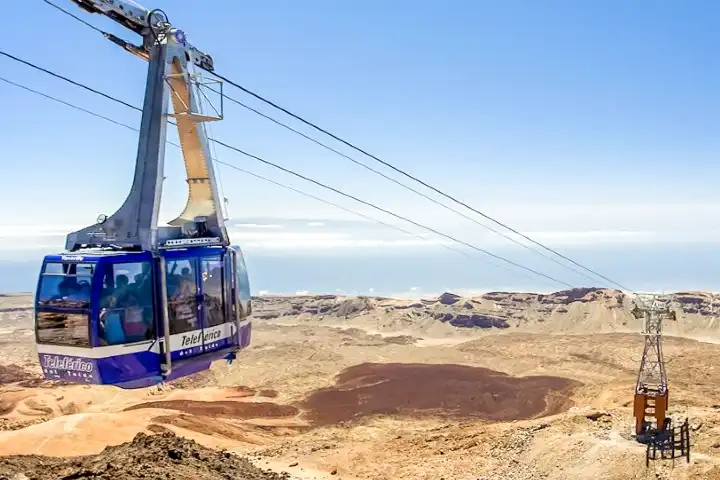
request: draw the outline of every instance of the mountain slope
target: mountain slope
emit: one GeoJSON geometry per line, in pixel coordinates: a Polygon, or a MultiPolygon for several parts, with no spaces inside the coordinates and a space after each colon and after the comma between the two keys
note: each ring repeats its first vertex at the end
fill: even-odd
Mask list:
{"type": "MultiPolygon", "coordinates": [[[[378,297],[346,297],[330,295],[282,297],[255,297],[255,318],[285,322],[299,321],[332,323],[345,320],[368,320],[386,328],[414,327],[437,328],[437,323],[460,328],[478,328],[488,330],[521,330],[543,332],[585,333],[592,332],[639,332],[643,323],[632,315],[633,299],[619,290],[596,288],[578,288],[547,294],[512,292],[491,292],[478,297],[466,298],[450,293],[444,293],[435,299],[401,300],[378,297]]],[[[720,299],[706,292],[678,292],[675,297],[680,304],[676,322],[667,322],[665,332],[670,335],[709,334],[720,332],[720,321],[717,314],[720,310],[720,299]]]]}

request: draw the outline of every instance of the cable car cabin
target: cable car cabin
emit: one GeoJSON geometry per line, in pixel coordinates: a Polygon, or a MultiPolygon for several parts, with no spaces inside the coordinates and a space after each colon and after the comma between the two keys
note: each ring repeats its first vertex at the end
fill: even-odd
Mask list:
{"type": "Polygon", "coordinates": [[[157,255],[147,252],[92,250],[45,256],[35,297],[35,330],[38,354],[45,378],[81,383],[114,385],[124,388],[139,388],[174,379],[208,369],[213,361],[224,358],[232,361],[236,351],[249,346],[251,333],[251,304],[248,276],[240,247],[221,247],[203,246],[160,251],[157,255]]]}

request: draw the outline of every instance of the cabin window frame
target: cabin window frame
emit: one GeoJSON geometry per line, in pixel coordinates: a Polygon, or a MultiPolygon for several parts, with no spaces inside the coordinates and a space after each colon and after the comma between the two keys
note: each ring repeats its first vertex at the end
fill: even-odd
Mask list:
{"type": "MultiPolygon", "coordinates": [[[[92,348],[92,327],[93,309],[92,294],[98,269],[98,261],[94,260],[84,260],[81,262],[68,262],[60,260],[46,260],[42,266],[38,282],[35,302],[35,306],[33,318],[35,339],[37,344],[42,345],[48,345],[64,347],[83,348],[92,348]],[[50,305],[43,305],[39,304],[43,285],[43,281],[46,276],[58,276],[61,274],[46,273],[48,265],[90,265],[93,269],[90,277],[90,296],[88,304],[84,306],[50,305]],[[41,328],[40,316],[48,314],[69,315],[80,317],[84,319],[85,337],[73,336],[72,338],[82,343],[70,343],[66,341],[53,341],[41,337],[41,332],[52,330],[52,328],[41,328]]],[[[72,276],[77,277],[77,274],[63,274],[64,277],[72,276]]],[[[84,275],[81,277],[88,277],[84,275]]]]}
{"type": "MultiPolygon", "coordinates": [[[[92,305],[92,291],[95,279],[95,275],[99,266],[97,261],[66,262],[55,260],[46,261],[42,267],[39,280],[37,287],[36,303],[39,308],[64,309],[71,310],[78,310],[91,309],[92,305]],[[87,305],[82,306],[43,304],[39,302],[47,302],[50,300],[42,300],[43,291],[46,284],[45,279],[49,277],[62,277],[63,279],[72,278],[84,278],[89,279],[89,284],[90,292],[87,301],[87,305]],[[71,266],[75,266],[76,273],[47,273],[48,266],[53,266],[58,265],[62,267],[67,266],[69,271],[71,266]],[[91,271],[91,275],[78,275],[77,270],[78,266],[90,267],[91,271]]],[[[59,289],[62,279],[56,288],[59,289]]]]}
{"type": "Polygon", "coordinates": [[[223,286],[226,292],[225,305],[225,313],[229,319],[228,322],[236,322],[239,318],[237,299],[237,295],[235,286],[236,280],[236,276],[234,267],[235,257],[235,250],[229,249],[224,253],[223,260],[223,265],[224,271],[230,273],[224,275],[224,279],[223,286]]]}
{"type": "Polygon", "coordinates": [[[238,248],[236,251],[236,269],[233,273],[236,278],[236,288],[237,302],[239,306],[238,316],[242,321],[252,315],[252,294],[247,266],[245,262],[243,253],[238,248]]]}
{"type": "MultiPolygon", "coordinates": [[[[222,252],[216,254],[197,257],[198,268],[198,272],[200,276],[199,291],[202,292],[202,328],[203,330],[224,325],[233,321],[233,319],[227,316],[227,298],[225,282],[226,275],[225,262],[222,252]],[[215,263],[219,266],[220,282],[219,280],[220,290],[220,297],[221,307],[219,311],[223,316],[221,323],[211,324],[209,321],[210,317],[207,299],[209,293],[205,290],[206,285],[209,286],[208,278],[204,274],[212,274],[213,267],[206,270],[206,266],[211,262],[215,263]]],[[[210,292],[214,294],[218,292],[210,292]]]]}
{"type": "Polygon", "coordinates": [[[190,255],[165,257],[166,267],[166,274],[165,283],[166,287],[170,330],[170,335],[182,335],[201,330],[200,319],[198,315],[199,293],[198,278],[200,267],[197,257],[190,255]],[[190,271],[186,274],[182,273],[182,266],[180,276],[176,274],[174,265],[186,261],[190,267],[190,271]],[[182,294],[183,282],[191,285],[193,291],[183,298],[182,294]],[[192,311],[192,317],[197,325],[192,325],[188,320],[191,316],[192,311]],[[172,277],[180,277],[175,279],[172,277]]]}
{"type": "MultiPolygon", "coordinates": [[[[122,346],[153,342],[158,334],[157,317],[155,305],[155,272],[153,259],[147,258],[139,259],[131,258],[120,258],[103,264],[98,275],[102,281],[98,288],[97,323],[96,339],[97,347],[122,346]],[[104,329],[100,330],[101,316],[105,318],[108,314],[119,312],[123,315],[131,308],[138,308],[143,311],[142,316],[149,308],[150,314],[149,329],[146,330],[145,338],[136,339],[132,337],[128,337],[122,325],[124,341],[118,342],[108,342],[104,329]],[[140,275],[144,271],[143,265],[147,266],[149,278],[145,288],[149,288],[149,292],[145,292],[149,297],[149,301],[144,304],[142,302],[142,293],[140,296],[130,290],[126,293],[131,294],[138,300],[138,305],[109,308],[103,304],[106,298],[112,298],[117,301],[116,289],[118,288],[116,284],[118,272],[114,269],[127,265],[135,267],[139,265],[140,275]],[[105,287],[105,276],[108,271],[112,271],[113,279],[113,291],[108,295],[102,294],[105,287]]],[[[120,323],[124,323],[124,317],[121,317],[120,323]]],[[[135,279],[128,286],[135,284],[135,279]]]]}

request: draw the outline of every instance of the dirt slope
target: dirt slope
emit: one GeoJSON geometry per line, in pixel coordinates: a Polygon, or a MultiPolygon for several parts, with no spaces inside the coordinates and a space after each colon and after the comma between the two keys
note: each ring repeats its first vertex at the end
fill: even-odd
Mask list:
{"type": "MultiPolygon", "coordinates": [[[[21,300],[13,296],[7,308],[0,298],[0,328],[13,334],[0,336],[0,454],[7,457],[3,467],[39,472],[39,461],[77,476],[134,455],[137,434],[172,433],[217,453],[225,449],[259,468],[288,473],[292,479],[396,480],[541,479],[720,479],[720,385],[715,378],[720,368],[720,345],[674,336],[665,339],[671,414],[677,421],[690,417],[693,448],[690,463],[666,461],[644,466],[644,448],[632,439],[632,396],[643,340],[621,293],[609,290],[585,289],[549,295],[494,293],[471,299],[448,295],[422,301],[324,296],[259,299],[252,344],[231,367],[220,361],[209,371],[159,388],[126,391],[108,387],[64,385],[40,380],[29,315],[21,300]],[[18,453],[36,457],[18,459],[18,453]]],[[[677,328],[720,343],[714,324],[713,296],[693,293],[683,300],[677,328]]],[[[166,464],[197,479],[212,473],[169,458],[166,464]]],[[[161,434],[158,446],[143,446],[155,455],[168,455],[168,440],[161,434]]],[[[125,465],[114,465],[117,478],[124,476],[125,465]]],[[[203,450],[199,453],[212,465],[215,457],[203,450]]]]}

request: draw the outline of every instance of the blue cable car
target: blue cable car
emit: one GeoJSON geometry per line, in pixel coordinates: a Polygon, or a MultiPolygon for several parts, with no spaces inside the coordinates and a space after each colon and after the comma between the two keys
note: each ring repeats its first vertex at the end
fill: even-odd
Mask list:
{"type": "MultiPolygon", "coordinates": [[[[44,257],[35,295],[35,330],[38,356],[45,378],[79,383],[112,385],[124,388],[139,388],[183,377],[209,368],[213,361],[224,358],[231,362],[238,351],[249,346],[251,334],[251,301],[248,277],[241,249],[231,245],[224,223],[204,122],[223,119],[221,112],[213,116],[199,111],[201,81],[194,68],[212,69],[212,58],[190,45],[181,31],[173,28],[161,13],[147,14],[148,28],[137,28],[145,38],[141,47],[123,43],[124,48],[149,62],[135,171],[131,191],[122,206],[111,216],[100,215],[94,224],[67,235],[65,253],[44,257]],[[187,176],[188,198],[184,211],[165,226],[158,226],[168,119],[172,116],[178,129],[187,176]],[[168,112],[171,97],[174,113],[168,112]]],[[[99,174],[99,181],[113,181],[99,174]]]]}
{"type": "Polygon", "coordinates": [[[251,326],[249,318],[251,303],[247,272],[240,247],[195,247],[164,250],[158,257],[146,252],[126,252],[91,250],[70,254],[48,255],[44,259],[36,293],[36,337],[38,354],[45,378],[92,384],[108,384],[126,388],[139,388],[174,379],[208,369],[213,361],[228,358],[250,344],[251,326]]]}

